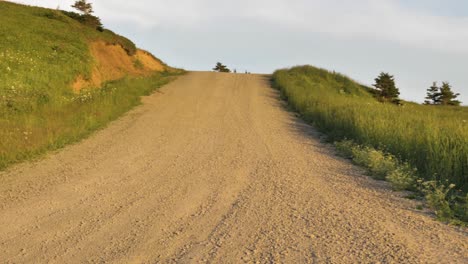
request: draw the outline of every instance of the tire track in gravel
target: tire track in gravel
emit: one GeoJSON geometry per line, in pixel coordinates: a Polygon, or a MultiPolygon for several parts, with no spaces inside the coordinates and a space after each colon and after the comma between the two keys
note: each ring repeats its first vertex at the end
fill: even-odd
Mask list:
{"type": "Polygon", "coordinates": [[[447,226],[436,221],[428,214],[415,210],[417,202],[404,199],[401,193],[392,192],[386,183],[370,180],[362,171],[345,160],[335,156],[333,150],[320,142],[318,133],[286,110],[276,91],[269,87],[269,76],[192,72],[162,88],[159,92],[144,98],[144,104],[82,142],[52,154],[39,161],[18,165],[0,174],[0,263],[312,263],[468,263],[467,230],[447,226]]]}

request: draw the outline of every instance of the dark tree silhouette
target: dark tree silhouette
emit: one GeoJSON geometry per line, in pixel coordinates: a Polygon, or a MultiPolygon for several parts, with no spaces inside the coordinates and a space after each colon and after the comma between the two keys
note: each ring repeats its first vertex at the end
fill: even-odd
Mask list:
{"type": "Polygon", "coordinates": [[[447,82],[443,82],[441,87],[440,88],[440,98],[439,96],[440,104],[443,105],[458,106],[462,103],[460,101],[456,100],[455,99],[461,94],[457,93],[455,94],[452,90],[452,89],[451,85],[447,82]]]}
{"type": "Polygon", "coordinates": [[[426,99],[425,104],[430,105],[443,105],[458,106],[462,103],[458,100],[454,100],[461,94],[456,93],[456,95],[452,90],[452,89],[451,85],[447,82],[443,82],[441,87],[437,86],[437,82],[434,82],[432,86],[428,89],[427,90],[427,95],[426,99]]]}
{"type": "Polygon", "coordinates": [[[378,91],[380,96],[383,101],[388,101],[399,104],[400,102],[399,97],[400,93],[398,88],[395,85],[394,77],[388,73],[386,73],[382,72],[375,80],[376,83],[373,85],[378,91]]]}
{"type": "Polygon", "coordinates": [[[229,72],[227,73],[231,72],[230,69],[226,68],[228,67],[224,65],[220,62],[217,62],[216,66],[212,69],[215,71],[220,72],[229,72]]]}
{"type": "Polygon", "coordinates": [[[92,6],[92,4],[87,2],[86,0],[77,0],[72,7],[83,13],[85,15],[89,15],[94,12],[92,6]]]}
{"type": "Polygon", "coordinates": [[[85,0],[79,0],[75,2],[75,4],[71,6],[83,14],[74,13],[76,12],[71,12],[63,11],[64,14],[78,21],[83,24],[94,28],[102,32],[104,30],[103,26],[99,17],[92,15],[93,11],[92,4],[88,2],[85,0]]]}
{"type": "Polygon", "coordinates": [[[427,96],[424,98],[426,99],[425,104],[429,105],[433,105],[440,104],[440,95],[441,95],[439,91],[440,88],[438,87],[437,82],[433,82],[433,85],[429,88],[427,90],[427,96]]]}

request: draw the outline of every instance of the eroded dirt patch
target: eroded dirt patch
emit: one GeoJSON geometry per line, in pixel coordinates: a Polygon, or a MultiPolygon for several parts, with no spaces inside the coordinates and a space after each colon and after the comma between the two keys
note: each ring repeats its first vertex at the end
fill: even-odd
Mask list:
{"type": "Polygon", "coordinates": [[[84,88],[93,87],[99,87],[103,82],[107,81],[120,79],[128,75],[132,76],[145,75],[155,71],[164,71],[167,67],[160,61],[146,51],[138,50],[136,54],[130,57],[120,45],[112,45],[108,44],[103,41],[96,41],[89,45],[91,54],[94,60],[94,64],[91,77],[87,79],[79,75],[72,85],[73,91],[79,91],[84,88]]]}

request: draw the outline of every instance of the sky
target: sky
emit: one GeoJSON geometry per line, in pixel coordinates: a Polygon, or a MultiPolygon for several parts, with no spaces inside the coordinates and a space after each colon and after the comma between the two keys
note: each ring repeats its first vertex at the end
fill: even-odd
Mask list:
{"type": "MultiPolygon", "coordinates": [[[[96,16],[100,17],[105,27],[131,39],[140,47],[149,51],[170,65],[191,70],[210,70],[218,60],[234,70],[261,73],[271,73],[276,69],[308,64],[340,72],[366,85],[372,85],[379,72],[388,72],[394,76],[403,99],[422,102],[427,90],[434,81],[449,81],[455,92],[461,93],[459,99],[468,106],[468,1],[464,0],[273,0],[142,0],[135,1],[121,0],[92,0],[96,16]]],[[[70,10],[74,0],[17,0],[18,3],[70,10]]]]}

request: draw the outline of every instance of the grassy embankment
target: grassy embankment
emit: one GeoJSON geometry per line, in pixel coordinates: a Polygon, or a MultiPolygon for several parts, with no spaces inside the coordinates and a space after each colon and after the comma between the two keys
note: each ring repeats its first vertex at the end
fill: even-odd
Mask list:
{"type": "Polygon", "coordinates": [[[109,44],[119,44],[130,56],[136,52],[136,47],[131,41],[108,30],[101,32],[83,25],[55,10],[24,6],[0,1],[0,66],[0,170],[14,163],[35,157],[48,150],[56,149],[81,139],[93,131],[104,126],[140,102],[140,96],[146,95],[167,82],[178,72],[174,71],[157,72],[143,76],[128,76],[122,79],[102,83],[102,89],[86,89],[78,93],[71,88],[78,75],[86,79],[91,78],[93,67],[96,62],[90,53],[89,44],[94,41],[103,41],[109,44]]]}
{"type": "Polygon", "coordinates": [[[468,199],[468,107],[437,107],[406,103],[402,106],[381,103],[374,99],[369,88],[361,85],[343,75],[310,66],[304,66],[276,71],[273,76],[273,82],[294,109],[300,113],[304,119],[329,136],[330,140],[335,142],[339,151],[358,164],[366,167],[375,178],[389,180],[395,188],[413,190],[425,195],[429,203],[435,210],[440,219],[456,218],[468,221],[467,203],[468,199]]]}

